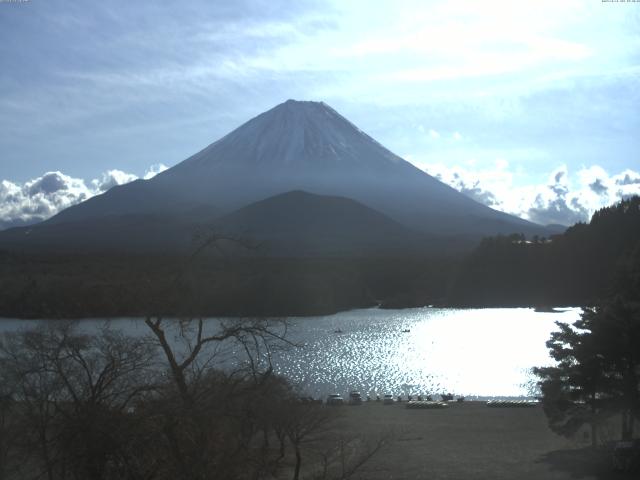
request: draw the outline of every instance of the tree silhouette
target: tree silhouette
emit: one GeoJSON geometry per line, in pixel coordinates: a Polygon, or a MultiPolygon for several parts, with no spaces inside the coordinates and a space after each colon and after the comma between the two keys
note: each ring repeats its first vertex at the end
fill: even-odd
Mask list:
{"type": "Polygon", "coordinates": [[[559,331],[552,333],[551,339],[547,343],[552,357],[559,363],[553,367],[537,368],[533,371],[541,378],[540,385],[543,396],[543,407],[548,419],[550,428],[557,433],[567,436],[573,435],[584,425],[590,425],[592,444],[597,444],[597,426],[605,419],[617,414],[622,417],[622,439],[632,439],[634,421],[640,417],[640,303],[617,297],[598,306],[584,309],[580,319],[572,325],[557,323],[559,331]]]}
{"type": "Polygon", "coordinates": [[[52,322],[31,330],[6,333],[0,340],[0,382],[11,394],[11,400],[16,405],[11,413],[14,435],[10,441],[25,459],[23,470],[17,473],[19,478],[32,477],[104,479],[125,467],[129,473],[133,473],[135,460],[132,450],[141,433],[130,414],[131,409],[151,391],[154,376],[150,366],[154,351],[143,339],[128,337],[119,332],[105,328],[93,335],[83,334],[73,322],[52,322]]]}

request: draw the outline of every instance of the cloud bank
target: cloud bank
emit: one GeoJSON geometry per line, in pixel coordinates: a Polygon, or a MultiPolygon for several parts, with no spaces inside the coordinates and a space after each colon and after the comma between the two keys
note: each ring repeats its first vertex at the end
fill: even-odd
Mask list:
{"type": "Polygon", "coordinates": [[[548,158],[562,158],[571,170],[604,160],[610,169],[636,168],[627,162],[640,148],[637,127],[640,31],[628,5],[576,0],[523,2],[488,0],[370,2],[365,0],[237,1],[143,2],[129,1],[87,2],[54,0],[1,7],[0,11],[0,178],[32,178],[46,171],[73,171],[84,178],[113,167],[138,171],[155,162],[172,163],[193,153],[193,145],[207,145],[244,121],[289,98],[326,101],[391,151],[419,151],[427,147],[442,159],[447,141],[456,142],[470,154],[498,149],[515,162],[509,151],[529,144],[548,151],[548,156],[535,159],[538,166],[548,158]],[[407,131],[407,123],[430,123],[423,133],[407,131]]]}
{"type": "Polygon", "coordinates": [[[493,169],[477,171],[471,167],[449,166],[441,164],[419,165],[428,173],[473,199],[488,206],[529,220],[542,225],[557,224],[567,226],[580,222],[588,222],[592,214],[599,209],[634,195],[640,195],[640,173],[630,169],[611,175],[600,166],[584,167],[572,174],[566,165],[562,165],[550,172],[546,181],[538,185],[517,185],[515,179],[518,175],[511,170],[507,161],[497,160],[493,169]]]}
{"type": "MultiPolygon", "coordinates": [[[[598,165],[582,168],[573,174],[564,164],[549,172],[547,180],[537,185],[517,185],[515,180],[520,175],[512,170],[509,163],[503,159],[496,160],[492,168],[474,169],[472,163],[466,166],[438,164],[422,164],[408,155],[408,159],[428,173],[471,198],[492,208],[509,213],[542,225],[557,224],[567,226],[580,222],[588,222],[592,214],[598,209],[634,195],[640,195],[640,172],[628,169],[613,175],[598,165]]],[[[89,180],[74,178],[58,171],[50,172],[22,184],[6,180],[0,181],[0,229],[28,225],[47,219],[64,209],[102,193],[117,185],[128,183],[140,177],[117,169],[113,169],[105,172],[97,178],[89,180]]],[[[162,163],[150,167],[141,178],[148,179],[167,169],[162,163]]]]}
{"type": "MultiPolygon", "coordinates": [[[[104,173],[98,178],[87,181],[69,176],[59,171],[48,172],[41,176],[21,184],[5,180],[0,181],[0,229],[32,224],[46,219],[69,207],[102,193],[117,185],[125,184],[137,179],[136,175],[113,169],[104,173]]],[[[145,173],[143,179],[149,179],[168,168],[162,164],[152,165],[145,173]]]]}

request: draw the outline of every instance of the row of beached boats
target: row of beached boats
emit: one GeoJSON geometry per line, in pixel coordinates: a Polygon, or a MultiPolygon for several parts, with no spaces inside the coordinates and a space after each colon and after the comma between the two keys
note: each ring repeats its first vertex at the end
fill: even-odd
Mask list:
{"type": "MultiPolygon", "coordinates": [[[[406,408],[425,409],[438,409],[445,408],[453,403],[460,403],[465,401],[465,397],[460,396],[456,398],[451,394],[440,394],[441,400],[433,400],[432,396],[428,395],[424,398],[420,395],[415,396],[409,395],[406,400],[401,396],[395,397],[390,394],[386,394],[382,397],[376,395],[375,401],[387,405],[404,403],[406,408]]],[[[369,402],[374,401],[368,394],[365,401],[360,393],[356,391],[351,391],[346,403],[341,394],[332,394],[327,397],[326,404],[335,406],[347,403],[350,405],[361,405],[364,401],[369,402]]],[[[539,402],[535,400],[488,400],[485,405],[492,408],[525,408],[538,406],[539,402]]]]}
{"type": "MultiPolygon", "coordinates": [[[[361,405],[364,401],[369,402],[374,401],[370,395],[366,395],[366,400],[364,400],[361,394],[357,391],[351,391],[346,403],[344,399],[340,394],[335,393],[328,396],[326,400],[326,405],[340,405],[347,403],[350,405],[361,405]]],[[[411,403],[416,405],[423,404],[436,404],[450,402],[454,401],[454,395],[452,394],[440,394],[441,401],[434,401],[432,395],[421,396],[423,395],[407,395],[406,400],[407,404],[411,403]]],[[[382,396],[376,395],[375,402],[381,402],[386,405],[405,402],[405,398],[401,395],[395,397],[389,393],[382,396]]],[[[455,398],[455,402],[463,402],[466,397],[459,397],[455,398]]]]}
{"type": "Polygon", "coordinates": [[[537,400],[490,400],[486,402],[488,407],[497,408],[525,408],[534,407],[540,404],[537,400]]]}
{"type": "MultiPolygon", "coordinates": [[[[526,408],[538,406],[540,402],[533,400],[490,400],[485,404],[489,407],[494,408],[526,408]]],[[[432,409],[445,408],[454,402],[448,401],[442,401],[438,402],[428,401],[409,401],[406,405],[407,408],[425,409],[432,409]]]]}

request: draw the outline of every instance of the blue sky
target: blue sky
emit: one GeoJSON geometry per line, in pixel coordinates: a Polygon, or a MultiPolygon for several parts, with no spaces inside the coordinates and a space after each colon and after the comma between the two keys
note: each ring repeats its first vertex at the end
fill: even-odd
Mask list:
{"type": "Polygon", "coordinates": [[[0,226],[43,218],[115,184],[146,176],[181,161],[254,116],[289,98],[325,101],[388,148],[433,175],[488,205],[543,223],[570,223],[586,219],[594,209],[640,190],[640,3],[615,3],[598,0],[530,1],[326,1],[198,1],[164,2],[33,0],[0,4],[0,226]]]}

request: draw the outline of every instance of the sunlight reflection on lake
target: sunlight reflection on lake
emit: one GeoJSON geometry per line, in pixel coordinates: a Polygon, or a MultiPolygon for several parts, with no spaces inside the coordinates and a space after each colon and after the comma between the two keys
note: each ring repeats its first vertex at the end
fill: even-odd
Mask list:
{"type": "MultiPolygon", "coordinates": [[[[399,310],[365,309],[344,312],[328,316],[290,318],[289,338],[300,347],[277,353],[273,361],[275,371],[287,377],[304,392],[319,397],[335,392],[346,394],[350,390],[357,389],[363,394],[435,394],[449,392],[470,397],[502,397],[531,395],[531,367],[549,365],[551,361],[545,344],[558,321],[569,323],[579,319],[580,309],[573,308],[541,313],[530,309],[456,309],[418,308],[399,310]]],[[[131,334],[147,334],[146,327],[140,319],[116,319],[111,322],[114,327],[121,328],[131,334]]],[[[0,333],[37,322],[0,319],[0,333]]],[[[103,320],[85,320],[84,325],[100,326],[103,320]]]]}
{"type": "Polygon", "coordinates": [[[363,394],[372,393],[417,394],[450,392],[470,396],[524,396],[529,395],[530,367],[551,364],[545,343],[555,328],[555,321],[572,322],[578,319],[580,310],[572,308],[548,313],[537,312],[532,309],[453,309],[419,308],[421,309],[389,310],[371,309],[350,311],[326,317],[292,319],[292,337],[303,344],[303,348],[282,354],[276,363],[277,371],[285,375],[304,390],[318,396],[333,390],[344,393],[351,389],[359,389],[363,394]]]}

